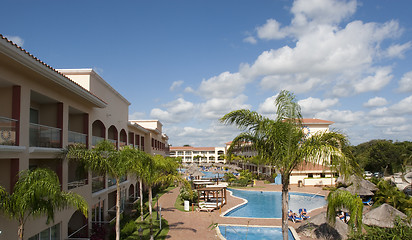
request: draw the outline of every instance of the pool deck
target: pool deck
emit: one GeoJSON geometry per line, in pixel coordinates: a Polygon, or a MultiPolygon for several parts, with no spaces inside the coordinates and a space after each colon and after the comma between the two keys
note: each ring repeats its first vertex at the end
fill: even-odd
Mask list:
{"type": "MultiPolygon", "coordinates": [[[[228,194],[228,204],[222,207],[221,212],[218,209],[210,213],[206,212],[195,212],[197,211],[184,212],[177,210],[174,206],[175,201],[179,193],[180,188],[176,188],[165,194],[158,200],[162,208],[162,216],[169,222],[169,231],[167,239],[188,239],[192,240],[213,239],[219,239],[216,229],[212,229],[209,226],[215,223],[225,224],[244,225],[276,226],[281,227],[281,219],[261,219],[245,218],[223,217],[220,215],[223,213],[243,202],[243,200],[232,196],[228,194]]],[[[298,187],[295,185],[290,185],[290,192],[300,192],[312,194],[327,195],[328,191],[322,190],[322,187],[298,187]]],[[[254,187],[244,190],[269,191],[281,191],[281,185],[275,185],[265,184],[261,181],[258,181],[254,187]]],[[[321,212],[326,211],[326,207],[309,211],[308,215],[313,216],[318,214],[321,212]]],[[[288,221],[289,225],[295,228],[299,227],[301,223],[295,223],[288,221]]],[[[305,240],[312,239],[299,234],[300,239],[305,240]]]]}

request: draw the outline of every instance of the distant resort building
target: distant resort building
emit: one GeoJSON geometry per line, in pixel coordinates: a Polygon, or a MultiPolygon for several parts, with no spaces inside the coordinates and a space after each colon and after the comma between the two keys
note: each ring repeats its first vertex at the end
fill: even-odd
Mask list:
{"type": "MultiPolygon", "coordinates": [[[[24,231],[25,239],[43,239],[43,236],[56,236],[56,239],[89,239],[93,225],[109,225],[115,218],[116,192],[115,180],[108,176],[82,172],[77,164],[61,157],[62,150],[71,144],[79,143],[91,148],[104,139],[110,141],[118,150],[128,145],[142,150],[152,155],[159,154],[164,156],[168,155],[168,137],[163,132],[161,123],[157,120],[128,121],[129,102],[92,69],[64,69],[56,70],[0,35],[0,99],[2,104],[0,110],[0,184],[6,191],[11,192],[16,182],[16,176],[20,171],[36,168],[48,168],[54,171],[59,178],[62,190],[75,192],[85,198],[89,206],[89,215],[86,219],[81,213],[71,208],[56,212],[54,221],[46,225],[46,217],[35,219],[28,219],[24,231]]],[[[139,190],[137,180],[132,176],[125,176],[120,182],[122,209],[137,198],[139,190]]],[[[1,239],[17,239],[17,221],[12,221],[2,215],[0,219],[1,239]]]]}
{"type": "MultiPolygon", "coordinates": [[[[313,186],[334,185],[337,177],[333,171],[328,167],[321,164],[302,164],[292,171],[290,179],[290,184],[295,184],[303,186],[313,186]]],[[[319,132],[329,132],[329,126],[335,122],[318,119],[310,119],[306,118],[302,119],[303,129],[306,136],[309,137],[319,132]]],[[[277,171],[269,166],[261,165],[257,166],[256,164],[239,160],[233,161],[240,167],[251,172],[263,174],[269,176],[270,176],[277,171]]],[[[256,156],[256,152],[251,148],[251,144],[246,143],[238,148],[233,150],[233,153],[237,156],[249,158],[256,156]]],[[[226,151],[228,149],[232,142],[228,142],[226,145],[226,151]]]]}
{"type": "Polygon", "coordinates": [[[226,147],[194,147],[188,146],[176,147],[170,146],[170,157],[181,157],[183,163],[195,163],[199,164],[206,163],[226,163],[225,155],[226,153],[226,147]]]}

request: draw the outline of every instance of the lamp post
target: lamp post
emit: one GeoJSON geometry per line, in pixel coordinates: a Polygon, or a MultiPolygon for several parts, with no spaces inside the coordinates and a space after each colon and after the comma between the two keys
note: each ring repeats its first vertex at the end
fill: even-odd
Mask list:
{"type": "Polygon", "coordinates": [[[156,198],[157,210],[157,220],[159,220],[159,211],[158,198],[158,194],[156,194],[156,198]]]}
{"type": "Polygon", "coordinates": [[[140,240],[144,239],[143,238],[142,234],[143,232],[143,230],[141,226],[140,226],[138,230],[139,236],[140,236],[140,240]]]}

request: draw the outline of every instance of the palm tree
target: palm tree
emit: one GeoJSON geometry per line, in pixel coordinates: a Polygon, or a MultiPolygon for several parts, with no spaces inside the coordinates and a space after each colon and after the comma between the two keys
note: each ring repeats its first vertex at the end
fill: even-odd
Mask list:
{"type": "Polygon", "coordinates": [[[140,207],[140,211],[141,221],[144,221],[143,196],[143,183],[144,175],[146,170],[146,166],[148,165],[151,160],[151,156],[150,156],[146,153],[137,149],[134,149],[135,163],[131,169],[131,173],[135,174],[135,175],[139,182],[139,187],[140,207]]]}
{"type": "Polygon", "coordinates": [[[117,195],[116,196],[116,240],[120,240],[120,184],[121,178],[127,174],[135,162],[135,152],[130,147],[126,146],[121,150],[117,151],[114,145],[110,142],[105,140],[96,145],[96,147],[92,149],[88,149],[81,146],[74,145],[69,147],[66,154],[69,159],[76,159],[85,165],[87,169],[101,175],[106,175],[115,178],[117,195]]]}
{"type": "Polygon", "coordinates": [[[79,195],[72,192],[67,192],[61,191],[59,180],[57,174],[51,170],[38,168],[34,170],[28,170],[20,172],[18,181],[15,185],[12,193],[8,194],[4,189],[0,188],[0,203],[1,211],[12,219],[18,220],[18,236],[20,240],[23,240],[24,232],[24,226],[30,216],[31,217],[35,218],[46,215],[47,217],[47,225],[50,221],[54,221],[54,215],[57,210],[61,210],[67,207],[72,206],[76,208],[83,213],[85,217],[87,217],[88,207],[87,202],[79,195]]]}
{"type": "Polygon", "coordinates": [[[327,214],[328,222],[334,225],[336,218],[336,211],[342,210],[344,208],[348,210],[350,214],[350,218],[348,224],[351,226],[352,230],[358,230],[362,225],[362,221],[363,205],[362,200],[359,196],[353,195],[348,191],[339,189],[330,192],[327,198],[328,206],[327,210],[327,214]]]}
{"type": "Polygon", "coordinates": [[[334,164],[339,164],[340,160],[345,158],[338,146],[346,145],[347,141],[343,135],[332,132],[323,132],[306,138],[302,130],[302,119],[300,107],[297,103],[295,96],[287,91],[282,91],[278,96],[276,100],[277,112],[277,118],[274,120],[262,116],[256,112],[244,109],[230,112],[221,118],[220,121],[226,124],[233,124],[244,131],[237,136],[232,142],[228,152],[235,146],[247,142],[251,142],[259,155],[271,164],[279,169],[282,179],[282,227],[283,239],[288,239],[288,222],[288,202],[289,180],[291,172],[300,164],[304,162],[312,162],[324,164],[331,162],[334,164]]]}

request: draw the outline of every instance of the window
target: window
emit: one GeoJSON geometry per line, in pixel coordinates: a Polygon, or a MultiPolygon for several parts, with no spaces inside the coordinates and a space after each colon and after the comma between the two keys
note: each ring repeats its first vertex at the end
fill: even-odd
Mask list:
{"type": "Polygon", "coordinates": [[[308,178],[313,178],[313,173],[309,173],[308,176],[308,178]]]}
{"type": "Polygon", "coordinates": [[[321,178],[325,178],[326,177],[325,173],[321,173],[320,176],[321,178]]]}
{"type": "Polygon", "coordinates": [[[60,240],[60,224],[61,223],[57,224],[29,238],[29,240],[60,240]]]}

